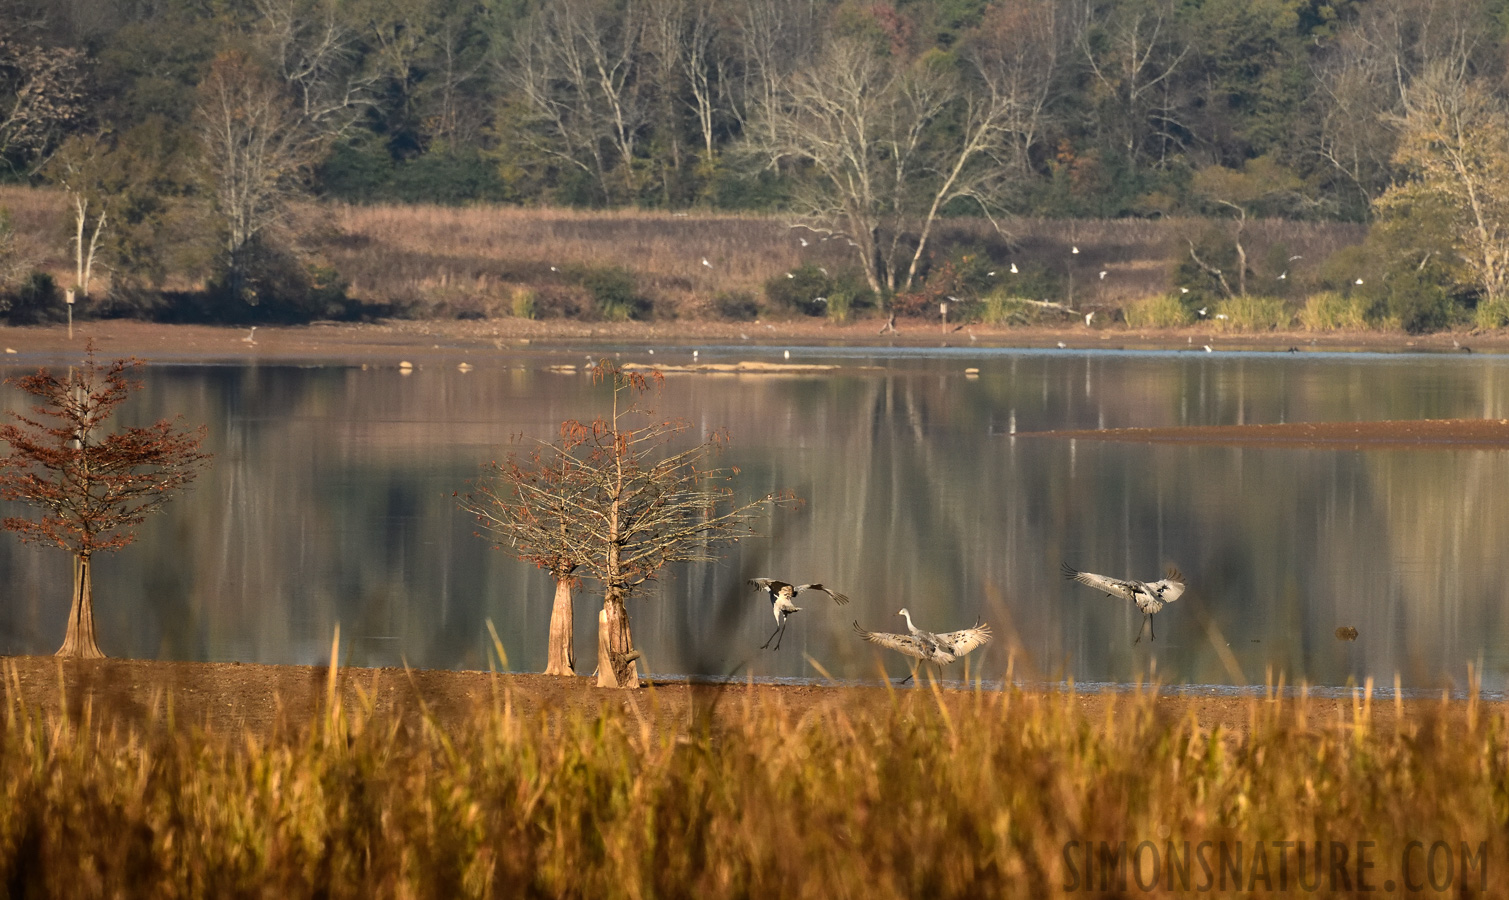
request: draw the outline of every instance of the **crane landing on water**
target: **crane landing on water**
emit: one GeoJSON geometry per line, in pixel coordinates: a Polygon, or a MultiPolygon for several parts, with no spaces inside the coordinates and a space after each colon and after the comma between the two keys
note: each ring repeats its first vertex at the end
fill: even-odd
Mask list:
{"type": "MultiPolygon", "coordinates": [[[[1065,578],[1078,581],[1103,592],[1108,596],[1131,601],[1144,615],[1144,621],[1150,634],[1150,640],[1156,640],[1152,628],[1152,616],[1166,605],[1178,599],[1186,589],[1184,578],[1177,568],[1169,566],[1164,579],[1151,583],[1129,580],[1122,580],[1077,570],[1063,562],[1060,567],[1065,578]]],[[[1141,626],[1134,644],[1140,642],[1141,626]]]]}
{"type": "MultiPolygon", "coordinates": [[[[943,666],[990,641],[992,634],[990,626],[979,620],[974,627],[948,633],[932,633],[917,628],[912,622],[909,610],[903,608],[897,614],[906,618],[909,635],[866,631],[855,621],[854,630],[870,642],[924,662],[934,662],[939,668],[940,681],[943,666]]],[[[915,666],[912,673],[900,683],[904,684],[916,676],[915,666]]]]}
{"type": "Polygon", "coordinates": [[[820,591],[827,594],[839,605],[847,604],[850,600],[846,595],[832,591],[821,584],[794,585],[781,581],[762,577],[748,580],[748,584],[758,590],[764,590],[769,594],[775,619],[777,623],[776,629],[760,649],[768,649],[771,641],[776,639],[776,645],[773,649],[778,650],[780,645],[777,635],[784,636],[784,632],[789,616],[802,609],[794,605],[794,598],[804,591],[811,590],[820,591]]]}

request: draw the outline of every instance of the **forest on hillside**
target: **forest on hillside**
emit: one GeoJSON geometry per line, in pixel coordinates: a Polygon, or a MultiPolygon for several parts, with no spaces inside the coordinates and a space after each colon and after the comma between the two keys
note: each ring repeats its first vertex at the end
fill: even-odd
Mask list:
{"type": "MultiPolygon", "coordinates": [[[[1368,281],[1317,274],[1308,290],[1342,292],[1362,316],[1421,330],[1471,320],[1486,328],[1509,323],[1509,2],[1501,0],[759,0],[4,0],[0,14],[0,178],[67,192],[75,287],[99,314],[152,314],[182,285],[193,285],[202,318],[317,318],[348,309],[343,286],[292,209],[309,198],[350,203],[501,204],[773,213],[848,245],[855,291],[881,310],[958,267],[936,243],[941,221],[970,216],[995,225],[1008,247],[1011,218],[1206,217],[1212,224],[1171,258],[1179,304],[1260,294],[1261,268],[1244,241],[1250,221],[1267,218],[1368,223],[1368,239],[1332,270],[1369,271],[1368,281]]],[[[0,220],[0,275],[13,306],[45,305],[50,291],[0,220]]]]}

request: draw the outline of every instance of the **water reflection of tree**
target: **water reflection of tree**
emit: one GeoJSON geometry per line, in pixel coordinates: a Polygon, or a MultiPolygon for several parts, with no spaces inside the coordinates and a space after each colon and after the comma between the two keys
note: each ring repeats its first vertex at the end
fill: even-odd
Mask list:
{"type": "MultiPolygon", "coordinates": [[[[1132,652],[1135,622],[1091,599],[1067,595],[1055,569],[1061,558],[1152,573],[1174,561],[1191,577],[1191,592],[1161,618],[1156,653],[1164,680],[1230,681],[1205,622],[1214,623],[1248,681],[1262,681],[1266,666],[1331,685],[1364,671],[1426,683],[1505,633],[1486,572],[1497,567],[1496,537],[1509,512],[1493,490],[1502,461],[1487,453],[1370,454],[1218,448],[1107,446],[1009,436],[1012,412],[1021,433],[1061,420],[1085,427],[1234,421],[1244,404],[1248,421],[1503,414],[1509,373],[1467,364],[1415,376],[1424,363],[1291,365],[1244,359],[1245,375],[1202,354],[1105,362],[1025,354],[985,365],[975,381],[949,360],[832,375],[710,381],[705,376],[671,375],[659,407],[694,422],[728,425],[733,463],[752,492],[789,487],[809,501],[768,537],[741,543],[731,563],[692,565],[670,573],[661,588],[672,602],[642,604],[635,639],[660,671],[728,672],[749,658],[769,674],[804,672],[804,651],[837,674],[868,675],[874,662],[828,611],[804,612],[789,656],[754,655],[768,612],[742,585],[742,576],[780,575],[841,585],[863,622],[877,628],[903,604],[930,621],[980,613],[1019,642],[1017,672],[1126,679],[1146,673],[1151,654],[1132,652]],[[1332,632],[1353,623],[1364,635],[1354,644],[1338,645],[1332,632]]],[[[449,497],[487,453],[520,432],[549,440],[558,424],[591,402],[586,378],[523,369],[489,372],[422,368],[406,379],[395,371],[154,368],[146,391],[121,413],[133,423],[173,412],[214,424],[205,447],[220,461],[177,511],[192,527],[149,531],[133,554],[110,562],[112,583],[157,583],[184,596],[166,608],[159,596],[101,610],[103,626],[134,639],[133,655],[225,657],[313,663],[323,658],[335,620],[375,637],[354,643],[352,662],[484,667],[486,617],[494,618],[515,667],[539,669],[545,656],[528,638],[543,632],[548,608],[514,598],[548,594],[548,584],[525,566],[487,551],[449,497]]],[[[29,592],[47,561],[0,544],[0,575],[29,592]]],[[[57,629],[59,624],[7,613],[13,643],[57,629]]],[[[1009,638],[971,663],[999,676],[1009,638]]]]}

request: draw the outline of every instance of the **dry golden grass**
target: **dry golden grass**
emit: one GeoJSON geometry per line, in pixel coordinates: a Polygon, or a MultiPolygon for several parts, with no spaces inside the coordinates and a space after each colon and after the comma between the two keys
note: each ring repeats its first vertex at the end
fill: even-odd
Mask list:
{"type": "MultiPolygon", "coordinates": [[[[584,307],[576,277],[581,267],[618,268],[630,271],[662,316],[710,317],[710,298],[721,292],[746,292],[761,297],[764,282],[807,263],[836,271],[854,268],[853,251],[841,237],[827,241],[776,216],[698,213],[690,215],[625,210],[603,211],[502,207],[310,206],[310,213],[326,217],[328,240],[320,245],[335,267],[351,280],[354,294],[365,299],[411,301],[420,315],[508,314],[516,288],[534,289],[541,316],[584,307]]],[[[1066,287],[1071,307],[1112,309],[1165,293],[1185,235],[1210,224],[1203,220],[1009,220],[999,233],[982,220],[945,220],[933,236],[933,258],[941,260],[956,252],[985,252],[1000,264],[996,280],[1010,293],[1006,266],[1013,262],[1049,273],[1066,287]]],[[[1247,239],[1254,259],[1276,247],[1304,246],[1314,262],[1294,261],[1295,271],[1322,261],[1326,252],[1361,240],[1362,229],[1352,225],[1260,221],[1249,224],[1247,239]]]]}
{"type": "Polygon", "coordinates": [[[737,290],[760,293],[765,279],[811,260],[837,267],[845,261],[837,246],[768,216],[699,214],[694,216],[632,211],[586,211],[485,206],[455,207],[342,206],[321,208],[336,235],[322,250],[351,282],[353,295],[369,299],[412,298],[422,309],[466,310],[470,304],[507,315],[517,289],[535,290],[542,304],[577,291],[577,273],[586,268],[619,268],[633,273],[640,290],[662,310],[689,315],[706,314],[708,300],[718,291],[737,290]],[[797,235],[806,235],[811,248],[802,248],[797,235]]]}
{"type": "Polygon", "coordinates": [[[61,191],[38,189],[14,185],[0,185],[0,210],[5,210],[16,237],[15,252],[24,269],[44,271],[53,275],[59,284],[71,284],[73,280],[73,257],[69,243],[69,210],[66,197],[61,191]]]}
{"type": "Polygon", "coordinates": [[[472,716],[446,724],[425,714],[414,728],[362,698],[343,706],[331,674],[324,713],[268,737],[214,734],[170,722],[141,734],[95,726],[87,706],[75,719],[43,716],[18,701],[11,671],[0,751],[0,879],[15,896],[569,897],[959,897],[1126,893],[1157,881],[1156,893],[1279,886],[1278,857],[1286,853],[1288,887],[1322,895],[1352,894],[1359,878],[1426,884],[1425,851],[1443,841],[1454,859],[1451,887],[1465,894],[1504,894],[1509,754],[1503,711],[1469,699],[1464,715],[1374,720],[1372,695],[1360,695],[1334,726],[1313,727],[1305,699],[1250,699],[1248,729],[1237,734],[1162,715],[1150,690],[1111,698],[1098,722],[1081,715],[1073,693],[943,692],[928,684],[879,707],[833,702],[796,711],[760,692],[731,688],[718,711],[669,728],[652,708],[605,703],[600,714],[517,712],[510,689],[497,684],[472,716]],[[1298,863],[1294,842],[1371,853],[1373,871],[1344,866],[1346,885],[1298,863]],[[1097,855],[1119,849],[1142,864],[1105,869],[1097,855]],[[1175,868],[1208,841],[1210,870],[1175,868]],[[1221,852],[1239,854],[1242,875],[1219,866],[1221,852]],[[1161,855],[1156,869],[1142,842],[1161,855]]]}
{"type": "MultiPolygon", "coordinates": [[[[354,298],[398,307],[419,318],[471,318],[515,315],[516,307],[540,317],[591,316],[593,305],[582,280],[588,271],[623,270],[631,275],[640,294],[653,302],[658,318],[714,318],[713,297],[742,292],[762,299],[764,282],[803,265],[821,266],[834,273],[857,268],[853,249],[843,237],[827,240],[776,215],[528,208],[487,205],[460,207],[310,203],[299,206],[297,227],[312,258],[332,267],[347,280],[354,298]],[[518,301],[524,291],[532,292],[533,304],[518,301]]],[[[1122,308],[1169,291],[1171,269],[1183,255],[1187,237],[1211,228],[1211,221],[1191,219],[1005,220],[1000,231],[978,218],[941,221],[932,238],[930,258],[939,263],[955,254],[984,254],[1000,272],[992,282],[1012,294],[1005,267],[1011,263],[1046,274],[1060,284],[1073,308],[1122,308]]],[[[0,208],[8,209],[29,267],[51,272],[61,285],[73,281],[66,198],[59,191],[0,185],[0,208]]],[[[1291,255],[1290,248],[1302,248],[1303,258],[1284,263],[1296,281],[1336,250],[1362,240],[1362,225],[1259,220],[1249,223],[1244,237],[1252,261],[1291,255]]],[[[172,287],[190,290],[203,286],[182,273],[167,273],[172,287]]]]}

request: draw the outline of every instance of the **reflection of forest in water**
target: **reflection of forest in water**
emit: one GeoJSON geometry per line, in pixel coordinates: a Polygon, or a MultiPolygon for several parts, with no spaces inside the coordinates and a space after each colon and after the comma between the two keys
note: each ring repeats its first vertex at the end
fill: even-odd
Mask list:
{"type": "MultiPolygon", "coordinates": [[[[790,487],[806,501],[715,565],[677,569],[630,602],[634,626],[651,671],[817,677],[808,656],[837,677],[873,677],[878,658],[848,630],[854,617],[870,629],[900,630],[896,609],[909,606],[921,626],[945,630],[990,620],[999,640],[970,658],[972,671],[999,678],[1014,646],[1018,675],[1097,682],[1156,676],[1168,683],[1262,682],[1266,671],[1333,686],[1367,676],[1424,687],[1465,678],[1467,664],[1484,661],[1486,687],[1502,689],[1509,663],[1496,559],[1509,534],[1508,455],[1486,451],[1369,453],[1073,442],[1013,435],[1056,428],[1509,415],[1506,368],[1489,358],[999,352],[844,359],[840,375],[760,377],[670,376],[654,408],[705,429],[727,426],[745,492],[790,487]],[[1057,575],[1061,559],[1092,571],[1154,579],[1168,562],[1183,567],[1191,590],[1157,617],[1158,641],[1132,646],[1140,615],[1057,575]],[[778,655],[755,650],[773,625],[767,601],[742,585],[754,574],[831,584],[855,599],[841,610],[820,596],[805,603],[778,655]],[[1337,642],[1338,625],[1358,628],[1357,642],[1337,642]]],[[[560,420],[600,413],[605,394],[587,378],[495,363],[471,371],[272,367],[162,367],[147,371],[148,388],[123,413],[134,422],[177,413],[208,425],[214,464],[195,487],[142,529],[139,544],[98,564],[98,616],[106,652],[141,657],[307,663],[322,660],[337,621],[352,664],[486,667],[486,619],[495,621],[514,668],[540,669],[551,595],[544,577],[479,539],[451,497],[518,436],[551,439],[560,420]]],[[[61,639],[68,572],[65,554],[0,542],[0,653],[49,653],[61,639]]],[[[590,582],[578,591],[578,655],[589,659],[598,599],[590,582]]]]}

